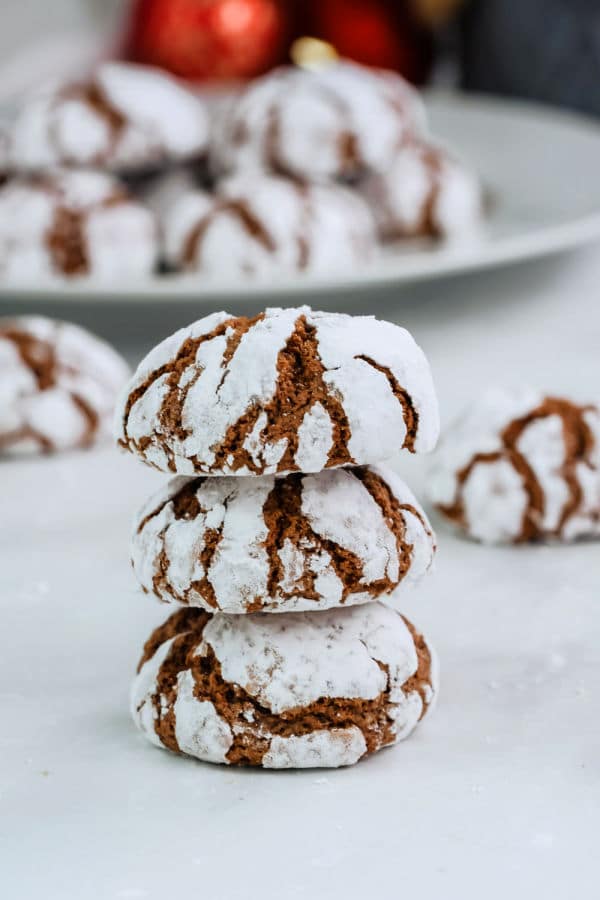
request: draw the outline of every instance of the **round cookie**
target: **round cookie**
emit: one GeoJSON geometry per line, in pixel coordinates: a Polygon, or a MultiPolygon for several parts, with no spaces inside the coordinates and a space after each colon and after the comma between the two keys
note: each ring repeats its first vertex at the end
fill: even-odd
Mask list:
{"type": "Polygon", "coordinates": [[[150,211],[130,197],[122,185],[110,176],[98,172],[62,170],[51,174],[14,179],[0,187],[0,274],[6,279],[18,281],[58,276],[75,277],[90,275],[102,280],[147,276],[154,270],[158,255],[158,239],[156,222],[150,211]]]}
{"type": "Polygon", "coordinates": [[[146,503],[136,520],[131,549],[133,569],[145,593],[153,592],[163,602],[177,602],[228,613],[271,612],[324,609],[335,606],[360,604],[386,597],[395,601],[399,584],[415,584],[431,566],[436,543],[425,514],[406,485],[391,468],[337,468],[314,475],[265,476],[257,478],[176,478],[146,503]]]}
{"type": "Polygon", "coordinates": [[[337,179],[352,179],[369,170],[384,171],[408,135],[424,128],[424,109],[417,92],[397,74],[369,69],[346,61],[312,70],[290,67],[279,69],[252,83],[218,117],[211,145],[212,168],[218,172],[261,168],[313,181],[337,179]]]}
{"type": "Polygon", "coordinates": [[[308,306],[294,309],[270,309],[251,319],[217,312],[173,334],[154,349],[141,363],[122,396],[116,426],[118,443],[157,469],[181,474],[256,475],[300,471],[309,473],[336,466],[377,462],[388,458],[403,447],[415,452],[426,452],[435,446],[439,427],[438,408],[429,366],[423,353],[406,329],[373,318],[314,312],[308,306]]]}
{"type": "Polygon", "coordinates": [[[107,62],[100,65],[89,82],[64,85],[36,94],[24,102],[15,120],[5,129],[1,151],[0,168],[9,172],[43,171],[56,166],[94,166],[115,171],[128,172],[153,168],[167,163],[201,156],[206,151],[208,140],[208,118],[203,104],[175,79],[158,69],[121,62],[107,62]]]}
{"type": "Polygon", "coordinates": [[[441,513],[471,537],[484,542],[521,542],[551,538],[565,540],[600,534],[600,411],[594,405],[580,406],[568,399],[549,396],[534,390],[503,391],[497,390],[488,393],[470,407],[463,417],[444,433],[428,483],[431,499],[441,513]]]}
{"type": "Polygon", "coordinates": [[[50,452],[79,447],[86,447],[109,436],[116,395],[129,374],[126,364],[110,346],[77,326],[40,317],[0,318],[0,456],[50,452]]]}
{"type": "Polygon", "coordinates": [[[395,155],[393,160],[384,172],[372,174],[362,184],[361,189],[375,216],[382,240],[390,240],[426,236],[448,239],[456,239],[475,234],[482,221],[482,188],[475,174],[438,147],[409,140],[395,155]]]}
{"type": "Polygon", "coordinates": [[[163,221],[165,259],[170,268],[200,273],[204,276],[269,276],[285,272],[301,271],[320,273],[349,269],[369,262],[376,256],[377,242],[374,219],[365,201],[357,194],[338,186],[303,185],[284,178],[243,174],[221,183],[215,195],[200,191],[185,193],[171,205],[163,221]]]}
{"type": "Polygon", "coordinates": [[[172,615],[147,641],[131,694],[131,712],[137,726],[153,744],[209,762],[277,768],[339,767],[353,764],[364,756],[409,736],[432,703],[438,688],[437,664],[430,646],[407,620],[381,603],[314,613],[303,612],[244,616],[212,615],[196,609],[182,609],[172,615]]]}

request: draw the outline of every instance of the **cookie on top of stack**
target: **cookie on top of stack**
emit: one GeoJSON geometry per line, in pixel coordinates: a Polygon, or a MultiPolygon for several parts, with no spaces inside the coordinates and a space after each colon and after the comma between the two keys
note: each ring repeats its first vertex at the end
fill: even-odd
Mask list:
{"type": "Polygon", "coordinates": [[[373,318],[321,313],[305,308],[269,310],[253,318],[214,314],[168,337],[145,358],[124,391],[117,413],[118,443],[154,468],[178,475],[145,504],[135,521],[131,562],[143,590],[178,608],[147,640],[132,689],[131,710],[135,723],[152,743],[205,761],[276,768],[348,765],[409,735],[431,706],[437,691],[437,663],[429,643],[397,609],[405,585],[419,581],[431,565],[436,541],[423,510],[402,480],[381,462],[403,447],[413,452],[432,450],[438,435],[438,409],[428,363],[407,330],[373,318]]]}

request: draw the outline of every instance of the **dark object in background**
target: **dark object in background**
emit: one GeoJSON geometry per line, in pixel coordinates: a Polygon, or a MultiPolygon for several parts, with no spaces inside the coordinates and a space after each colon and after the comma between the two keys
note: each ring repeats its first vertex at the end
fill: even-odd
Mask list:
{"type": "Polygon", "coordinates": [[[420,18],[412,2],[393,0],[305,0],[297,4],[298,14],[297,26],[300,34],[306,34],[327,42],[333,46],[339,55],[365,65],[396,70],[414,84],[423,84],[427,79],[432,65],[433,43],[432,32],[427,23],[420,18]]]}
{"type": "Polygon", "coordinates": [[[504,0],[472,0],[466,5],[461,24],[461,83],[464,89],[524,97],[600,115],[600,2],[596,0],[521,0],[515,3],[504,0]]]}
{"type": "Polygon", "coordinates": [[[135,0],[131,5],[127,34],[124,39],[124,56],[130,60],[162,67],[183,78],[214,81],[253,77],[284,61],[290,39],[291,15],[284,0],[177,0],[135,0]]]}
{"type": "Polygon", "coordinates": [[[196,81],[222,81],[251,78],[289,60],[289,52],[294,42],[303,37],[312,37],[330,44],[339,55],[370,66],[395,69],[412,82],[422,85],[428,77],[433,59],[433,26],[445,20],[463,0],[129,0],[130,8],[127,31],[121,42],[125,59],[162,67],[181,77],[196,81]]]}

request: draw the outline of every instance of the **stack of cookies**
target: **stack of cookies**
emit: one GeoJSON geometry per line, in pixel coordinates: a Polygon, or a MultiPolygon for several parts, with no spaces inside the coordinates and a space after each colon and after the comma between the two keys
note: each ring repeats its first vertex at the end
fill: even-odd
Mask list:
{"type": "Polygon", "coordinates": [[[147,640],[132,691],[132,716],[152,743],[207,761],[274,768],[347,765],[410,734],[430,706],[438,688],[435,658],[427,642],[395,608],[404,585],[416,582],[430,568],[436,544],[427,518],[407,486],[393,471],[379,464],[403,447],[412,452],[431,451],[438,437],[437,403],[427,360],[407,330],[373,318],[321,313],[306,308],[271,309],[253,318],[213,314],[170,336],[144,359],[125,391],[118,415],[118,443],[155,468],[176,475],[138,514],[132,541],[132,565],[143,590],[177,609],[147,640]]]}

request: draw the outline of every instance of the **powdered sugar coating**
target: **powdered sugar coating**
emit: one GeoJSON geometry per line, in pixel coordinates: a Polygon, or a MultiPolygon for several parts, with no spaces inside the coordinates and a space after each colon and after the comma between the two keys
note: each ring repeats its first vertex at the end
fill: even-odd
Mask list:
{"type": "Polygon", "coordinates": [[[158,69],[119,62],[107,62],[100,65],[89,83],[63,85],[34,95],[23,104],[15,120],[9,127],[4,138],[3,164],[9,172],[43,171],[58,165],[83,166],[99,166],[116,171],[144,169],[165,163],[199,156],[205,152],[208,139],[208,120],[203,104],[175,79],[158,69]]]}
{"type": "Polygon", "coordinates": [[[284,613],[277,617],[263,613],[245,617],[215,616],[208,622],[203,634],[203,643],[198,652],[202,654],[207,645],[211,647],[220,663],[224,679],[241,685],[263,705],[275,713],[310,704],[322,697],[375,699],[386,687],[386,673],[379,663],[390,667],[390,689],[405,682],[416,669],[417,659],[412,636],[398,615],[377,603],[345,610],[330,610],[318,613],[284,613]]]}
{"type": "Polygon", "coordinates": [[[91,444],[108,437],[116,395],[129,374],[127,366],[111,347],[77,326],[40,317],[0,318],[0,455],[57,451],[91,444]]]}
{"type": "Polygon", "coordinates": [[[435,540],[426,517],[410,490],[392,470],[381,467],[372,470],[334,469],[310,476],[290,475],[283,481],[270,476],[247,479],[218,478],[189,480],[178,477],[147,502],[136,519],[131,547],[133,569],[144,591],[155,593],[163,602],[177,602],[230,613],[257,611],[311,610],[369,602],[386,595],[396,602],[399,584],[414,584],[427,572],[433,560],[435,540]]]}
{"type": "Polygon", "coordinates": [[[582,407],[569,400],[546,396],[538,391],[527,388],[513,391],[503,390],[490,391],[472,405],[466,414],[446,431],[436,455],[429,485],[431,499],[442,512],[474,538],[489,543],[546,538],[570,539],[600,534],[600,412],[593,406],[582,407]]]}
{"type": "Polygon", "coordinates": [[[270,748],[263,758],[263,767],[268,768],[305,768],[322,767],[326,758],[328,767],[336,767],[352,765],[368,752],[364,736],[357,726],[351,726],[347,728],[336,728],[329,730],[315,731],[305,735],[285,737],[275,735],[271,740],[270,748]]]}
{"type": "Polygon", "coordinates": [[[161,223],[168,214],[174,204],[178,202],[182,196],[195,192],[199,187],[199,180],[197,174],[197,168],[191,164],[180,164],[152,176],[146,176],[140,185],[137,193],[143,201],[155,214],[161,223]]]}
{"type": "Polygon", "coordinates": [[[228,725],[218,714],[213,703],[209,701],[199,701],[193,696],[194,680],[192,674],[188,669],[178,674],[177,697],[174,706],[176,740],[182,752],[211,762],[226,763],[226,754],[233,742],[233,735],[228,725]]]}
{"type": "Polygon", "coordinates": [[[258,174],[242,173],[219,184],[215,196],[199,191],[184,193],[169,206],[163,221],[165,259],[172,268],[201,273],[205,277],[223,277],[223,272],[233,275],[264,277],[297,270],[318,273],[343,270],[374,259],[377,245],[374,221],[368,206],[359,195],[339,186],[299,185],[291,180],[258,174]]]}
{"type": "Polygon", "coordinates": [[[92,275],[98,279],[110,280],[150,274],[156,264],[158,251],[158,238],[155,220],[151,212],[129,196],[121,184],[110,176],[97,172],[63,170],[45,176],[10,180],[0,188],[0,273],[4,279],[17,281],[64,276],[75,277],[92,275]]]}
{"type": "Polygon", "coordinates": [[[328,459],[328,455],[334,440],[334,429],[332,420],[323,405],[317,401],[305,413],[298,429],[298,447],[296,453],[296,460],[300,471],[318,472],[325,468],[328,459]]]}
{"type": "Polygon", "coordinates": [[[132,689],[132,714],[137,725],[154,742],[207,761],[259,765],[276,768],[351,765],[365,754],[409,736],[433,701],[438,688],[436,659],[430,647],[399,614],[377,602],[365,606],[314,613],[285,613],[281,615],[232,616],[221,614],[195,619],[191,610],[176,622],[174,617],[163,627],[177,634],[148,648],[132,689]]]}
{"type": "Polygon", "coordinates": [[[366,170],[384,170],[408,135],[424,128],[424,109],[416,91],[396,74],[376,71],[346,61],[314,70],[290,67],[278,69],[250,85],[219,117],[212,141],[211,156],[213,167],[217,172],[261,168],[315,181],[355,176],[366,170]]]}
{"type": "Polygon", "coordinates": [[[157,689],[157,679],[162,665],[169,654],[174,642],[174,637],[161,644],[152,658],[145,663],[133,683],[130,695],[130,707],[132,716],[136,725],[148,738],[156,746],[162,746],[161,741],[155,731],[155,724],[157,717],[157,710],[151,700],[157,689]]]}
{"type": "Polygon", "coordinates": [[[385,171],[373,174],[366,179],[361,188],[373,211],[382,238],[388,240],[426,235],[452,240],[464,239],[476,235],[482,223],[482,188],[475,174],[443,150],[423,143],[410,141],[400,148],[385,171]]]}
{"type": "Polygon", "coordinates": [[[265,474],[304,471],[354,463],[360,465],[386,459],[403,447],[423,453],[435,446],[439,427],[437,403],[427,360],[406,329],[373,318],[314,312],[308,306],[295,309],[269,309],[256,319],[234,318],[221,312],[198,322],[168,338],[145,359],[123,393],[117,424],[118,442],[156,468],[182,474],[265,474]],[[335,442],[325,452],[330,426],[335,432],[335,442]],[[285,408],[285,419],[278,413],[285,408]]]}

